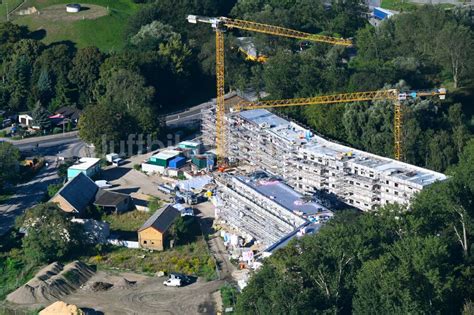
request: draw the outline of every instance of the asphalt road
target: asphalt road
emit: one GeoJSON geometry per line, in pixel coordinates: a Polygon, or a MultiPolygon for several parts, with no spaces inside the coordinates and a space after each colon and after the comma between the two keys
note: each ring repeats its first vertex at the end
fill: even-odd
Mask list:
{"type": "Polygon", "coordinates": [[[48,185],[56,183],[60,180],[57,175],[57,156],[71,157],[72,156],[88,156],[92,152],[88,152],[87,147],[80,139],[75,138],[73,139],[51,139],[48,141],[41,140],[41,144],[36,151],[32,150],[34,154],[39,154],[44,155],[48,165],[43,168],[33,179],[26,183],[21,184],[17,186],[15,194],[7,201],[0,205],[0,235],[4,235],[14,224],[16,217],[22,214],[28,209],[40,202],[41,202],[47,190],[48,185]]]}
{"type": "Polygon", "coordinates": [[[19,140],[12,140],[5,138],[0,139],[0,140],[7,141],[11,143],[17,147],[21,151],[31,151],[37,149],[44,149],[63,146],[68,144],[82,142],[78,137],[77,132],[71,132],[69,133],[52,135],[48,136],[36,137],[19,140]]]}
{"type": "Polygon", "coordinates": [[[48,161],[48,166],[46,166],[29,182],[21,184],[16,187],[16,193],[6,202],[0,205],[0,235],[4,235],[14,224],[16,217],[24,213],[26,209],[30,208],[40,202],[47,190],[48,184],[58,183],[57,169],[53,157],[46,157],[46,161],[48,161]]]}

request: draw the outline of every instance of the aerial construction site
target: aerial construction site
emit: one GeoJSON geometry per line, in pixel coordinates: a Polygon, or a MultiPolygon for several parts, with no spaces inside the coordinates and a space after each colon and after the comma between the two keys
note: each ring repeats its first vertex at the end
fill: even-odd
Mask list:
{"type": "Polygon", "coordinates": [[[269,252],[285,243],[294,235],[314,232],[331,217],[336,208],[356,208],[363,211],[377,211],[378,207],[391,203],[408,204],[413,195],[435,182],[446,179],[446,175],[403,162],[403,102],[408,99],[434,96],[444,100],[446,89],[403,92],[394,89],[318,96],[307,98],[276,100],[245,99],[234,93],[224,95],[224,32],[230,29],[238,29],[346,47],[351,45],[351,40],[310,34],[269,25],[221,17],[215,18],[188,16],[189,23],[209,23],[216,33],[216,59],[217,99],[202,110],[202,142],[209,149],[216,148],[217,168],[213,174],[218,186],[214,199],[218,222],[247,240],[257,240],[262,251],[269,252]],[[294,106],[321,106],[340,103],[351,104],[363,101],[374,101],[378,100],[391,101],[394,105],[394,159],[380,156],[352,148],[319,136],[315,132],[272,111],[276,108],[294,106]]]}

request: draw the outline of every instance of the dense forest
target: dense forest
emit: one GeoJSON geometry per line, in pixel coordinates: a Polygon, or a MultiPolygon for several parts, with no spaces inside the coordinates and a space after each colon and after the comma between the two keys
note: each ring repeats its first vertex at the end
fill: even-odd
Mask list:
{"type": "MultiPolygon", "coordinates": [[[[436,6],[426,6],[398,15],[376,27],[368,24],[366,17],[367,7],[357,0],[333,3],[330,7],[322,1],[300,0],[296,2],[279,0],[241,1],[166,1],[141,3],[141,9],[126,22],[125,47],[121,52],[103,52],[93,47],[77,49],[72,41],[45,45],[35,38],[35,33],[14,24],[7,23],[0,26],[0,108],[13,112],[33,110],[38,120],[59,107],[72,105],[85,110],[80,134],[86,141],[98,144],[103,133],[111,140],[125,139],[127,133],[158,134],[160,129],[158,116],[214,97],[215,41],[210,25],[190,24],[184,19],[189,13],[211,16],[229,16],[288,27],[309,32],[352,38],[355,44],[350,49],[322,44],[304,42],[260,34],[235,31],[226,33],[226,90],[251,89],[259,93],[264,91],[273,99],[311,96],[328,93],[372,90],[395,87],[403,91],[413,89],[429,89],[443,86],[449,89],[447,101],[433,99],[412,101],[404,105],[403,154],[407,162],[441,171],[456,163],[463,147],[473,132],[472,112],[474,63],[471,55],[474,47],[472,18],[468,9],[447,10],[436,6]],[[265,64],[247,61],[238,51],[237,36],[251,36],[258,52],[269,57],[265,64]]],[[[326,105],[282,110],[324,135],[364,150],[387,156],[393,156],[393,103],[380,101],[375,103],[326,105]]]]}

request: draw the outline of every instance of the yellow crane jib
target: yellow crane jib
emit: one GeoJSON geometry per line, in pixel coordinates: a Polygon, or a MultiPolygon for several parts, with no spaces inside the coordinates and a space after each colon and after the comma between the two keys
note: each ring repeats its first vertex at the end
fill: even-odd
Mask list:
{"type": "Polygon", "coordinates": [[[187,20],[191,23],[195,24],[199,22],[211,24],[214,29],[223,29],[227,28],[230,29],[234,28],[243,30],[256,32],[279,36],[311,41],[328,43],[333,45],[352,46],[352,41],[348,39],[339,38],[321,35],[307,33],[282,27],[260,23],[224,17],[208,17],[193,15],[188,15],[187,20]]]}
{"type": "Polygon", "coordinates": [[[351,103],[364,101],[387,100],[392,100],[394,103],[394,157],[399,161],[402,157],[402,128],[403,124],[402,120],[403,116],[401,102],[410,99],[415,99],[421,97],[437,96],[441,99],[445,99],[447,89],[441,88],[428,91],[420,91],[400,92],[396,89],[381,90],[338,94],[317,96],[306,98],[299,98],[279,100],[265,100],[252,102],[248,101],[242,101],[230,109],[236,111],[267,108],[273,108],[293,106],[300,106],[324,104],[351,103]]]}

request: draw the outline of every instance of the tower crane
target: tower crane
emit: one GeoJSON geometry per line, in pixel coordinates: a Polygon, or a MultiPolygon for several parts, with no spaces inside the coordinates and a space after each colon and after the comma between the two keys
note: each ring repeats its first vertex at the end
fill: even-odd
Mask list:
{"type": "Polygon", "coordinates": [[[402,156],[402,106],[401,102],[410,99],[415,99],[421,97],[437,96],[441,99],[445,99],[447,89],[441,88],[427,91],[412,91],[403,93],[396,89],[380,90],[376,91],[358,92],[339,94],[325,95],[306,98],[299,98],[279,100],[265,100],[253,102],[243,101],[240,102],[231,109],[235,111],[268,108],[273,108],[294,106],[317,105],[324,104],[351,103],[365,101],[386,100],[390,100],[394,101],[394,155],[397,160],[400,160],[402,156]]]}
{"type": "Polygon", "coordinates": [[[216,37],[216,75],[217,83],[216,112],[216,150],[218,161],[218,165],[220,169],[225,168],[226,142],[226,128],[224,120],[225,116],[224,87],[224,32],[228,29],[238,29],[291,38],[344,46],[352,46],[351,40],[321,35],[307,33],[299,31],[271,25],[254,22],[223,17],[206,17],[194,15],[188,15],[187,19],[189,23],[205,23],[210,24],[215,31],[216,37]]]}

